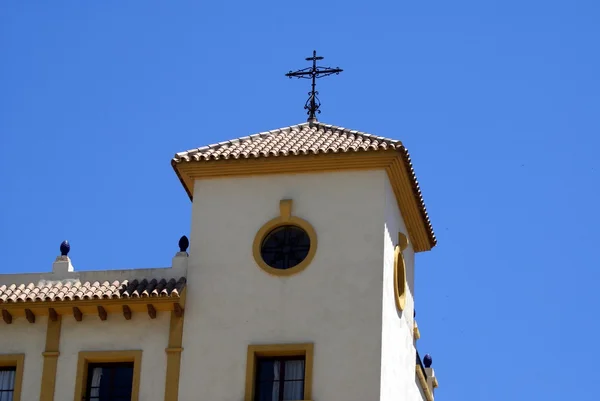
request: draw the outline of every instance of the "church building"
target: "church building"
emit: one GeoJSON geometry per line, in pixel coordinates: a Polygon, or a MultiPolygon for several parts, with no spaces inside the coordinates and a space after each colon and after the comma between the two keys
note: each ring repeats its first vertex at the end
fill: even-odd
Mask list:
{"type": "Polygon", "coordinates": [[[129,270],[78,271],[69,257],[70,244],[64,241],[49,273],[0,274],[0,401],[402,401],[433,401],[437,382],[430,355],[422,358],[417,353],[419,332],[415,318],[415,253],[431,250],[437,244],[408,152],[400,141],[322,123],[315,118],[315,98],[311,99],[308,122],[177,153],[170,163],[192,203],[190,238],[173,239],[174,256],[171,267],[129,270]]]}

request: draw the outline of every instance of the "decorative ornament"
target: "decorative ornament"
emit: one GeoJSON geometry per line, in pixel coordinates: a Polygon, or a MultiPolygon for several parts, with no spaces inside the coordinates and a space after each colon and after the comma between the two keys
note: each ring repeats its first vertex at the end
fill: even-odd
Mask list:
{"type": "Polygon", "coordinates": [[[61,256],[67,256],[70,250],[70,245],[68,241],[66,240],[65,240],[60,244],[60,248],[61,256]]]}
{"type": "Polygon", "coordinates": [[[189,246],[189,239],[185,235],[181,237],[178,244],[180,249],[180,252],[186,252],[189,246]]]}
{"type": "Polygon", "coordinates": [[[430,368],[432,364],[432,358],[430,354],[426,354],[424,357],[423,361],[424,365],[426,368],[430,368]]]}

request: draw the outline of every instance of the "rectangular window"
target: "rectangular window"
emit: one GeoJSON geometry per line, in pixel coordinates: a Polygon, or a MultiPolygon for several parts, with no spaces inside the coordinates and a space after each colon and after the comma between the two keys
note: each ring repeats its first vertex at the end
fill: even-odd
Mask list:
{"type": "Polygon", "coordinates": [[[4,367],[0,367],[0,401],[12,401],[13,399],[15,388],[16,366],[6,366],[4,367]]]}
{"type": "Polygon", "coordinates": [[[289,401],[304,400],[305,359],[302,355],[297,357],[257,357],[255,393],[254,401],[289,401]]]}
{"type": "Polygon", "coordinates": [[[23,354],[14,354],[10,355],[4,354],[0,354],[0,401],[21,401],[21,395],[23,371],[23,367],[25,355],[23,354]]]}
{"type": "Polygon", "coordinates": [[[79,351],[74,401],[139,401],[139,392],[142,350],[125,350],[121,351],[79,351]]]}
{"type": "Polygon", "coordinates": [[[246,381],[245,401],[296,401],[311,400],[312,388],[313,344],[308,343],[298,344],[250,345],[248,347],[246,381]]]}
{"type": "Polygon", "coordinates": [[[87,391],[85,401],[131,401],[134,367],[132,362],[127,363],[92,363],[88,364],[87,391]]]}

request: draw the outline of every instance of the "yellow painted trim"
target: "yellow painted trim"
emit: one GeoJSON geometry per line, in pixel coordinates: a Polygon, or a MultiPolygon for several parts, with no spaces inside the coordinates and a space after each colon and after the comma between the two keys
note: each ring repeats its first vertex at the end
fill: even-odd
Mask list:
{"type": "MultiPolygon", "coordinates": [[[[83,313],[83,320],[85,323],[85,317],[91,315],[98,316],[98,306],[102,306],[103,310],[110,315],[123,315],[123,306],[128,306],[133,313],[139,313],[148,314],[147,304],[151,304],[157,312],[166,312],[174,310],[174,304],[178,302],[181,306],[184,302],[183,297],[155,297],[133,298],[107,299],[78,300],[70,301],[59,301],[0,303],[0,308],[8,310],[14,318],[25,317],[25,310],[30,309],[37,316],[48,316],[51,308],[60,316],[65,315],[73,316],[74,312],[72,308],[76,308],[83,313]]],[[[185,291],[185,287],[182,294],[182,296],[185,291]]]]}
{"type": "Polygon", "coordinates": [[[280,200],[280,216],[273,219],[264,224],[258,231],[253,242],[253,256],[258,266],[266,272],[275,276],[290,276],[298,273],[305,269],[312,261],[317,251],[317,236],[316,232],[311,224],[305,220],[292,215],[293,200],[289,199],[280,200]],[[262,243],[267,235],[273,230],[286,225],[296,226],[304,230],[308,235],[310,242],[310,247],[306,258],[296,266],[288,269],[277,269],[273,268],[263,261],[261,250],[262,243]]]}
{"type": "Polygon", "coordinates": [[[142,350],[124,350],[122,351],[83,351],[79,352],[77,368],[74,401],[81,401],[85,395],[87,382],[88,367],[89,363],[134,362],[133,373],[132,392],[131,401],[139,401],[139,392],[141,368],[142,350]]]}
{"type": "Polygon", "coordinates": [[[267,356],[265,357],[276,356],[305,356],[305,362],[304,395],[304,400],[312,400],[313,366],[314,345],[311,343],[301,343],[299,344],[282,344],[260,345],[249,345],[247,352],[246,382],[245,393],[245,401],[253,401],[254,395],[254,390],[256,362],[256,357],[267,356]]]}
{"type": "Polygon", "coordinates": [[[53,401],[54,399],[55,388],[57,368],[59,352],[59,348],[61,329],[61,316],[58,316],[54,322],[48,317],[47,325],[45,351],[42,353],[43,357],[43,365],[41,385],[40,396],[40,401],[53,401]]]}
{"type": "Polygon", "coordinates": [[[395,248],[394,253],[394,290],[396,307],[399,311],[403,311],[406,305],[406,264],[403,255],[403,251],[408,247],[408,238],[402,233],[398,233],[398,243],[395,248]]]}
{"type": "Polygon", "coordinates": [[[0,367],[16,367],[14,383],[13,401],[21,401],[22,384],[23,378],[23,373],[25,354],[0,354],[0,367]]]}
{"type": "Polygon", "coordinates": [[[410,159],[400,151],[390,149],[371,152],[356,152],[301,155],[287,157],[283,156],[246,159],[235,159],[173,163],[173,167],[189,196],[193,198],[195,181],[199,179],[208,179],[228,177],[280,174],[297,174],[323,172],[384,169],[387,173],[401,213],[407,227],[409,237],[415,252],[428,251],[435,246],[436,240],[426,212],[421,202],[417,183],[410,170],[410,159]]]}
{"type": "Polygon", "coordinates": [[[414,323],[414,327],[413,332],[415,340],[421,339],[419,338],[421,337],[420,332],[418,326],[415,319],[414,323]]]}
{"type": "Polygon", "coordinates": [[[171,312],[168,346],[165,350],[167,358],[165,390],[164,401],[178,401],[178,395],[180,376],[181,354],[183,350],[182,345],[183,326],[185,313],[183,313],[180,317],[176,316],[175,312],[171,312]]]}
{"type": "Polygon", "coordinates": [[[30,309],[37,312],[36,315],[48,316],[48,312],[47,308],[67,308],[78,307],[83,308],[87,307],[127,305],[142,305],[151,304],[155,305],[172,304],[175,302],[181,302],[181,297],[148,297],[126,298],[100,299],[75,300],[67,301],[35,301],[0,303],[0,308],[9,310],[20,309],[30,309]],[[46,308],[45,314],[41,309],[46,308]]]}
{"type": "Polygon", "coordinates": [[[428,401],[434,401],[433,393],[431,391],[427,383],[427,381],[422,371],[421,370],[419,365],[416,365],[416,375],[427,400],[428,401]]]}

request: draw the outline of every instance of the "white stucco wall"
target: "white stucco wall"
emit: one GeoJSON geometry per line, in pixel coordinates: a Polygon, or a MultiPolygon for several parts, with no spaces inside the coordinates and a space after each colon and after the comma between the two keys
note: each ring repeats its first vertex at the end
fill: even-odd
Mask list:
{"type": "Polygon", "coordinates": [[[310,174],[264,176],[197,181],[195,185],[185,324],[179,401],[196,401],[201,388],[202,399],[216,401],[242,401],[244,396],[247,345],[255,344],[314,342],[313,400],[379,400],[382,327],[381,301],[386,174],[383,170],[310,174]],[[279,201],[285,198],[293,199],[293,214],[311,222],[318,236],[318,250],[312,263],[300,274],[286,278],[270,276],[255,264],[252,254],[252,244],[256,233],[265,222],[279,215],[279,201]]]}
{"type": "Polygon", "coordinates": [[[0,354],[25,354],[21,400],[25,401],[32,400],[38,400],[40,395],[43,360],[42,353],[45,349],[47,318],[43,317],[37,317],[34,324],[30,323],[24,318],[13,318],[12,324],[6,324],[0,321],[0,354]]]}
{"type": "Polygon", "coordinates": [[[409,401],[421,401],[419,390],[415,385],[415,366],[416,354],[413,341],[414,281],[414,252],[411,244],[403,251],[406,267],[407,288],[406,307],[402,313],[398,312],[395,302],[394,283],[394,251],[398,237],[398,231],[407,235],[407,230],[402,218],[390,183],[385,181],[385,211],[383,276],[382,301],[382,334],[381,373],[381,401],[411,400],[409,401]]]}
{"type": "Polygon", "coordinates": [[[165,349],[168,343],[169,324],[170,314],[166,312],[158,312],[156,319],[150,319],[147,314],[134,313],[131,320],[126,321],[122,315],[109,315],[107,321],[102,321],[96,316],[84,316],[83,322],[78,322],[71,316],[64,316],[62,322],[62,331],[60,341],[60,356],[58,360],[55,394],[55,400],[72,400],[74,396],[78,357],[79,351],[104,351],[143,350],[142,357],[140,392],[139,401],[159,401],[164,399],[166,364],[165,349]]]}

